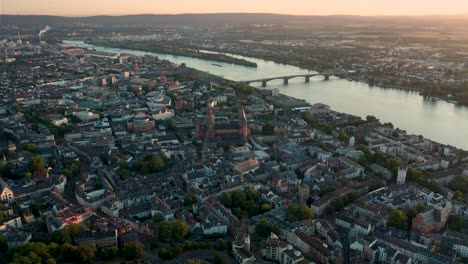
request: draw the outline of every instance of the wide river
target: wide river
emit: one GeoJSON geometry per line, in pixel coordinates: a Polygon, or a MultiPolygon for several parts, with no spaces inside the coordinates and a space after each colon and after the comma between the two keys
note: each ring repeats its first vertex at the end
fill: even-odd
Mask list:
{"type": "MultiPolygon", "coordinates": [[[[319,77],[311,79],[310,83],[305,83],[303,78],[296,78],[289,80],[289,85],[284,85],[282,80],[269,81],[266,88],[278,88],[281,93],[294,97],[304,99],[310,103],[322,102],[329,105],[336,111],[353,114],[364,118],[368,115],[374,115],[383,122],[392,122],[395,126],[405,130],[409,133],[421,135],[438,142],[451,145],[468,150],[468,107],[458,106],[452,103],[424,97],[415,92],[384,88],[376,86],[371,87],[366,83],[351,81],[345,79],[331,78],[327,81],[319,77]]],[[[151,55],[177,63],[185,63],[189,66],[231,80],[237,81],[298,74],[311,72],[295,66],[285,65],[259,59],[234,55],[235,57],[242,58],[257,63],[258,67],[254,68],[187,57],[156,53],[110,48],[88,45],[81,41],[63,41],[71,46],[94,48],[99,51],[104,51],[116,53],[130,53],[138,56],[151,55]]],[[[260,83],[253,83],[252,85],[262,88],[260,83]]]]}

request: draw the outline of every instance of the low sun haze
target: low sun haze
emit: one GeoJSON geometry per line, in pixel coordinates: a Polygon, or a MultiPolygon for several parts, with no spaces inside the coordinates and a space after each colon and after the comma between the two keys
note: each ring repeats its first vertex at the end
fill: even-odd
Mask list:
{"type": "Polygon", "coordinates": [[[0,14],[49,15],[72,16],[111,15],[140,14],[170,14],[193,13],[222,13],[229,12],[270,13],[300,15],[381,15],[443,15],[468,14],[468,0],[462,0],[391,0],[326,0],[244,0],[163,0],[86,0],[1,0],[0,7],[0,14]]]}

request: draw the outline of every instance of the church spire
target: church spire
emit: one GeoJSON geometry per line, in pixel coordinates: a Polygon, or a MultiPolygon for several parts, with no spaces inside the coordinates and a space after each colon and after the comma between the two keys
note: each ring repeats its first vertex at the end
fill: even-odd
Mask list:
{"type": "Polygon", "coordinates": [[[248,127],[247,117],[246,116],[245,111],[243,105],[240,112],[239,124],[240,126],[240,132],[242,137],[246,140],[248,139],[250,135],[250,131],[248,127]]]}

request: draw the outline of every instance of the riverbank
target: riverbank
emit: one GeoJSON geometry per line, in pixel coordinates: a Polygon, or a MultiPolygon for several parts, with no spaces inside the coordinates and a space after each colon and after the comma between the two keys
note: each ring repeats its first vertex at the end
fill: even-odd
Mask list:
{"type": "MultiPolygon", "coordinates": [[[[464,98],[458,99],[456,95],[452,97],[446,96],[442,96],[438,94],[428,91],[423,87],[429,87],[434,84],[429,83],[425,84],[420,83],[413,85],[408,84],[404,85],[394,82],[388,83],[388,75],[380,76],[374,76],[369,74],[357,73],[350,74],[345,77],[339,75],[338,77],[346,79],[350,81],[362,82],[370,86],[376,86],[388,89],[394,89],[406,91],[415,92],[422,96],[439,100],[443,100],[449,103],[461,106],[468,106],[468,99],[466,95],[463,95],[464,98]]],[[[294,61],[290,61],[286,64],[281,60],[274,56],[273,57],[267,56],[254,56],[250,53],[244,53],[240,52],[234,53],[231,51],[227,51],[219,49],[206,49],[205,52],[212,54],[225,54],[231,56],[239,56],[247,58],[258,59],[269,61],[272,61],[279,64],[295,66],[308,71],[315,71],[319,73],[324,73],[327,69],[320,69],[316,67],[304,67],[304,63],[298,60],[294,61]]],[[[401,84],[404,80],[399,80],[401,84]]]]}
{"type": "MultiPolygon", "coordinates": [[[[155,45],[154,43],[140,42],[123,42],[95,41],[88,40],[84,42],[90,45],[94,45],[107,47],[111,48],[126,49],[138,51],[152,52],[169,54],[177,56],[182,56],[201,59],[210,61],[227,63],[249,67],[255,68],[258,66],[256,63],[243,59],[235,58],[225,54],[205,53],[190,49],[179,48],[171,46],[155,45]]],[[[221,65],[215,65],[221,67],[221,65]]]]}

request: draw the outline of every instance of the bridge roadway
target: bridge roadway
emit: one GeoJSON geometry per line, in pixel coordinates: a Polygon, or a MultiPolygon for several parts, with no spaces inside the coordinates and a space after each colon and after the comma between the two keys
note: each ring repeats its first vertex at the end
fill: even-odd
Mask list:
{"type": "Polygon", "coordinates": [[[329,76],[332,75],[342,75],[345,73],[343,72],[328,72],[326,73],[303,74],[293,75],[274,77],[266,78],[251,80],[243,81],[239,81],[239,83],[243,83],[248,84],[257,82],[261,82],[263,87],[265,87],[269,81],[273,80],[282,79],[284,80],[284,84],[287,85],[289,81],[289,79],[302,77],[305,78],[306,83],[310,82],[310,78],[316,76],[324,76],[324,80],[329,80],[329,76]]]}

